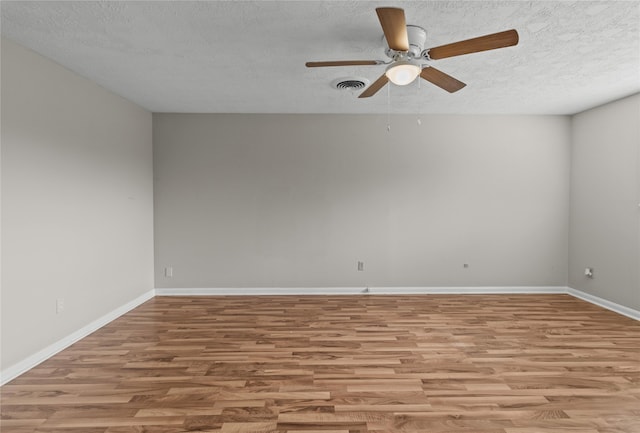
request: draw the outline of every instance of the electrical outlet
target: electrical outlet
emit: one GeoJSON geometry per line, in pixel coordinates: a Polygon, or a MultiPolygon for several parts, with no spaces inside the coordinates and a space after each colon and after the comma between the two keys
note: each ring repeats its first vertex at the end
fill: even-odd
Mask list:
{"type": "Polygon", "coordinates": [[[56,314],[60,314],[64,309],[64,300],[63,298],[59,298],[57,299],[56,300],[56,314]]]}
{"type": "Polygon", "coordinates": [[[364,262],[362,261],[358,261],[357,264],[357,270],[359,271],[363,271],[364,269],[364,262]]]}
{"type": "Polygon", "coordinates": [[[169,278],[173,277],[173,268],[171,267],[165,267],[165,277],[169,278]]]}
{"type": "Polygon", "coordinates": [[[593,278],[593,268],[586,267],[585,270],[584,275],[589,278],[593,278]]]}

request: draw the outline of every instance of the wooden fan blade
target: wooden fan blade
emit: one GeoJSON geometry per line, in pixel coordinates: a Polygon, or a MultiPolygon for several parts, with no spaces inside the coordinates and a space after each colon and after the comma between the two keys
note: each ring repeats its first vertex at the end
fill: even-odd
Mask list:
{"type": "Polygon", "coordinates": [[[383,87],[386,85],[389,80],[385,74],[383,74],[363,92],[357,97],[364,98],[373,96],[376,93],[383,87]]]}
{"type": "Polygon", "coordinates": [[[328,61],[306,62],[305,66],[310,67],[321,67],[344,66],[350,66],[373,65],[377,65],[385,63],[378,60],[344,60],[342,61],[328,61]]]}
{"type": "Polygon", "coordinates": [[[473,53],[516,45],[518,44],[519,38],[517,31],[512,29],[507,31],[492,34],[431,48],[428,51],[429,58],[436,60],[449,57],[473,53]]]}
{"type": "Polygon", "coordinates": [[[422,70],[420,76],[424,79],[449,92],[449,93],[453,93],[461,89],[466,86],[466,84],[439,70],[432,67],[427,67],[422,70]]]}
{"type": "Polygon", "coordinates": [[[409,45],[404,10],[400,8],[386,7],[376,8],[376,12],[383,30],[389,48],[396,51],[409,51],[409,45]]]}

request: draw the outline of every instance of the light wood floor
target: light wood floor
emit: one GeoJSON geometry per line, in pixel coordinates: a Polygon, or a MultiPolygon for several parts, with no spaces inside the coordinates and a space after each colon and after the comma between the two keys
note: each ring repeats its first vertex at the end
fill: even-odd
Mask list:
{"type": "Polygon", "coordinates": [[[1,431],[111,433],[136,432],[314,432],[589,433],[640,432],[640,323],[565,295],[473,295],[363,296],[157,297],[2,387],[1,431]]]}

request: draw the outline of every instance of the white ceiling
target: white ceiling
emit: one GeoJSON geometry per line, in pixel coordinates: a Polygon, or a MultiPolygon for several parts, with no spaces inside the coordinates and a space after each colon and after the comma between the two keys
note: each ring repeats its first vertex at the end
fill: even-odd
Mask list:
{"type": "Polygon", "coordinates": [[[499,113],[572,114],[640,91],[640,1],[213,1],[117,2],[1,1],[2,35],[47,57],[154,112],[299,113],[499,113]],[[386,59],[383,52],[382,33],[374,8],[380,6],[403,7],[408,24],[420,25],[428,31],[426,47],[430,47],[514,28],[520,33],[519,46],[439,60],[432,65],[468,84],[453,95],[422,80],[405,87],[392,86],[367,99],[357,99],[358,92],[332,90],[330,83],[340,77],[364,77],[372,82],[384,72],[384,66],[326,68],[307,69],[305,61],[352,59],[386,59]]]}

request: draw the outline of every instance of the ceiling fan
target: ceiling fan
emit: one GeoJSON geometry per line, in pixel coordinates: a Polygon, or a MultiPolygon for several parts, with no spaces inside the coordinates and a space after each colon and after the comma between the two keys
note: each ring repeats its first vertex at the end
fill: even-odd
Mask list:
{"type": "Polygon", "coordinates": [[[376,60],[350,60],[306,62],[307,67],[357,66],[374,65],[388,65],[384,74],[360,94],[359,98],[371,97],[390,81],[397,85],[406,85],[414,81],[418,76],[451,93],[455,92],[463,88],[466,84],[431,66],[429,61],[450,57],[517,45],[519,39],[518,32],[514,29],[430,48],[424,49],[424,44],[426,40],[426,32],[422,27],[406,24],[404,10],[400,8],[390,7],[381,7],[376,10],[388,47],[384,53],[392,60],[388,61],[376,60]]]}

